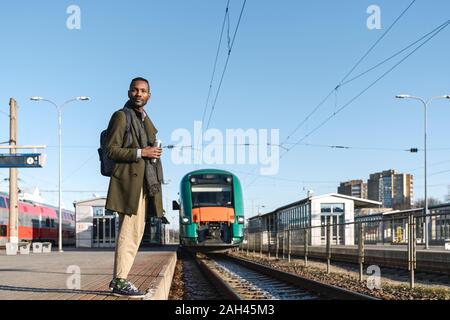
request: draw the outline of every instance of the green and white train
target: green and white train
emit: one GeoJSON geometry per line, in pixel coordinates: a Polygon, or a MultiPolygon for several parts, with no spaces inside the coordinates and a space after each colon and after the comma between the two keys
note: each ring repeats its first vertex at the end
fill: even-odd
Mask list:
{"type": "Polygon", "coordinates": [[[243,241],[244,235],[244,209],[242,189],[239,179],[233,174],[227,171],[212,169],[204,169],[191,172],[185,175],[182,179],[180,185],[179,202],[173,201],[173,210],[179,210],[180,234],[180,245],[188,247],[196,247],[204,249],[221,249],[234,247],[239,245],[243,241]]]}

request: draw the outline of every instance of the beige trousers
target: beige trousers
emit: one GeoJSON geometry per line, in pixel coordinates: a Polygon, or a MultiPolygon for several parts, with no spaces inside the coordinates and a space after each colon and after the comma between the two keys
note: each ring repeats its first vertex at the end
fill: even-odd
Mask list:
{"type": "Polygon", "coordinates": [[[141,191],[137,214],[123,214],[119,213],[119,230],[116,245],[114,267],[114,278],[118,278],[127,279],[129,273],[134,262],[135,257],[138,251],[143,235],[145,227],[145,222],[147,202],[146,192],[141,191]]]}

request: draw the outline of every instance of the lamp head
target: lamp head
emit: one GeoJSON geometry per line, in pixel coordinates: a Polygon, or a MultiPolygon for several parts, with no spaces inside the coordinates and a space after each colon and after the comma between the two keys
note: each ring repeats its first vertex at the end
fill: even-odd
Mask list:
{"type": "Polygon", "coordinates": [[[31,97],[30,100],[33,101],[40,101],[44,99],[45,98],[41,97],[35,96],[36,97],[31,97]]]}
{"type": "Polygon", "coordinates": [[[409,96],[411,95],[401,94],[400,95],[396,95],[397,100],[398,99],[403,99],[411,97],[409,96]]]}
{"type": "Polygon", "coordinates": [[[88,101],[91,99],[89,97],[85,96],[79,96],[81,97],[77,97],[76,99],[82,101],[88,101]]]}

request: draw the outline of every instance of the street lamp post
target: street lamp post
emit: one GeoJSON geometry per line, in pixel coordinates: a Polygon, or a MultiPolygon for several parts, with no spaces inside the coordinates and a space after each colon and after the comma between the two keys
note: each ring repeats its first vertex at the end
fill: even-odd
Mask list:
{"type": "Polygon", "coordinates": [[[59,225],[58,240],[58,244],[59,252],[63,252],[62,247],[62,138],[61,134],[62,128],[62,108],[66,105],[71,102],[78,101],[87,101],[91,99],[85,96],[81,96],[69,100],[65,102],[59,106],[51,100],[45,99],[42,97],[31,97],[30,100],[33,101],[43,101],[47,102],[51,104],[56,108],[58,115],[58,125],[59,147],[59,206],[59,225]]]}
{"type": "Polygon", "coordinates": [[[175,216],[172,216],[172,234],[173,242],[171,243],[175,244],[176,243],[175,234],[175,216]]]}
{"type": "Polygon", "coordinates": [[[425,248],[429,250],[429,237],[428,232],[429,224],[428,209],[427,186],[427,109],[433,100],[444,99],[450,99],[450,95],[439,96],[433,97],[428,100],[419,97],[403,94],[401,95],[397,95],[396,98],[401,99],[411,99],[418,100],[423,103],[424,109],[424,173],[425,179],[424,183],[424,187],[425,207],[424,205],[425,221],[424,233],[425,243],[425,248]]]}
{"type": "MultiPolygon", "coordinates": [[[[169,180],[163,180],[162,183],[163,186],[166,186],[166,190],[164,190],[164,192],[166,195],[165,197],[166,203],[165,215],[166,215],[168,219],[169,215],[169,198],[167,195],[169,193],[168,190],[170,187],[171,179],[167,179],[169,180]]],[[[168,234],[169,236],[167,241],[170,242],[170,232],[171,228],[168,228],[168,234]]],[[[167,229],[166,227],[165,230],[167,229]]],[[[170,222],[169,223],[170,225],[170,222]]],[[[173,226],[172,227],[173,229],[173,226]]]]}
{"type": "Polygon", "coordinates": [[[265,208],[265,205],[262,205],[258,204],[257,207],[257,212],[258,216],[261,215],[261,208],[265,208]]]}

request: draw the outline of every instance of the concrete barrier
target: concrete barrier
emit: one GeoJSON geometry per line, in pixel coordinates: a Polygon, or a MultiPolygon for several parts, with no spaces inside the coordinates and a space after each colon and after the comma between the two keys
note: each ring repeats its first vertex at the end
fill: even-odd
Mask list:
{"type": "Polygon", "coordinates": [[[30,243],[22,243],[20,244],[19,245],[19,250],[21,255],[28,255],[30,252],[30,243]]]}
{"type": "Polygon", "coordinates": [[[17,255],[18,249],[18,244],[16,243],[12,243],[8,242],[7,244],[6,242],[6,255],[17,255]]]}
{"type": "Polygon", "coordinates": [[[32,245],[32,252],[35,253],[42,253],[42,243],[40,242],[34,242],[32,245]]]}
{"type": "Polygon", "coordinates": [[[450,250],[450,239],[446,239],[445,242],[445,250],[450,250]]]}
{"type": "Polygon", "coordinates": [[[42,252],[45,253],[51,253],[52,247],[52,243],[50,242],[44,242],[42,245],[42,252]]]}

